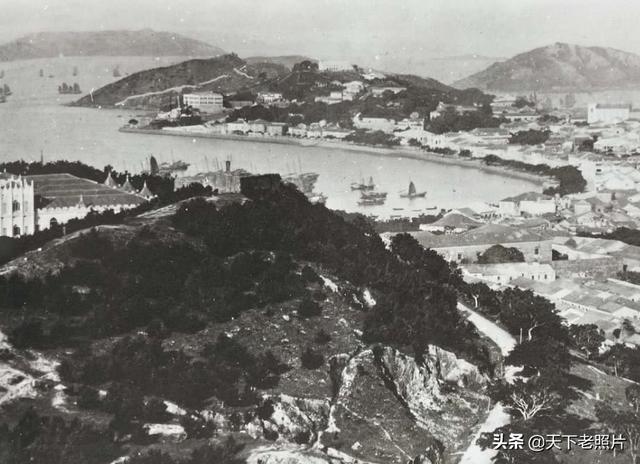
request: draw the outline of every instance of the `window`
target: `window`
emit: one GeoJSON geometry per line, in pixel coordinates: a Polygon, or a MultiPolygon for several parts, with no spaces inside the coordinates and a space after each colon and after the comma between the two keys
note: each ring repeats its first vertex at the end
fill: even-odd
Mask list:
{"type": "Polygon", "coordinates": [[[12,203],[12,211],[15,212],[20,210],[20,203],[16,200],[15,199],[12,203]]]}
{"type": "Polygon", "coordinates": [[[544,280],[547,280],[548,278],[547,274],[544,275],[544,280]]]}
{"type": "Polygon", "coordinates": [[[537,255],[539,255],[539,247],[536,247],[534,250],[534,254],[537,255]]]}
{"type": "Polygon", "coordinates": [[[56,227],[58,224],[58,222],[56,218],[52,218],[50,221],[50,227],[56,227]]]}
{"type": "Polygon", "coordinates": [[[462,253],[458,253],[457,256],[457,260],[460,261],[462,260],[462,253]]]}
{"type": "Polygon", "coordinates": [[[18,226],[14,226],[13,229],[13,236],[20,236],[21,232],[20,228],[18,226]]]}

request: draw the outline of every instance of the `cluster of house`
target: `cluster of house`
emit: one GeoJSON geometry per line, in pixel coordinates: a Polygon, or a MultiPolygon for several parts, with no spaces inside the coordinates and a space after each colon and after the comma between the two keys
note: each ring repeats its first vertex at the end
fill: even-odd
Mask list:
{"type": "Polygon", "coordinates": [[[182,176],[175,179],[174,186],[175,190],[195,183],[199,183],[205,187],[211,187],[214,191],[216,190],[220,193],[240,193],[241,179],[251,175],[249,172],[243,169],[231,170],[231,161],[227,160],[225,163],[225,168],[214,171],[198,173],[192,176],[182,176]]]}
{"type": "Polygon", "coordinates": [[[109,173],[103,184],[64,173],[23,176],[1,173],[0,178],[0,236],[15,237],[32,234],[40,230],[48,229],[52,226],[65,223],[72,219],[80,219],[93,211],[100,212],[111,209],[116,212],[135,207],[154,196],[145,184],[139,192],[132,186],[128,178],[122,185],[118,185],[109,173]]]}

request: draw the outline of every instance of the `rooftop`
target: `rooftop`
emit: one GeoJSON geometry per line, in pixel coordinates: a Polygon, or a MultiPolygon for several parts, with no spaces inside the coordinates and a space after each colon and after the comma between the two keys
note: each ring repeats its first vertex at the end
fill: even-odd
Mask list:
{"type": "Polygon", "coordinates": [[[412,232],[410,233],[422,246],[430,248],[441,248],[455,246],[488,245],[510,243],[533,242],[546,240],[546,237],[538,233],[529,230],[494,224],[488,224],[460,234],[451,234],[437,235],[424,231],[412,232]]]}
{"type": "Polygon", "coordinates": [[[34,194],[45,199],[45,208],[56,208],[76,206],[82,201],[87,206],[138,205],[146,200],[137,194],[129,193],[86,179],[81,178],[65,173],[59,174],[49,174],[24,176],[34,182],[34,194]]]}

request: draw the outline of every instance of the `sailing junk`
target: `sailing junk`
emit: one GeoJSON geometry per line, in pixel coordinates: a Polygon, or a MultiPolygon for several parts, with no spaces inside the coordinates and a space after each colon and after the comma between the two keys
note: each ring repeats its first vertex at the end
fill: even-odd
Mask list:
{"type": "Polygon", "coordinates": [[[425,191],[421,192],[417,192],[415,186],[413,182],[410,182],[408,190],[408,192],[400,195],[403,198],[420,198],[425,197],[427,192],[425,191]]]}
{"type": "Polygon", "coordinates": [[[376,187],[371,176],[369,179],[368,185],[364,183],[364,179],[361,183],[352,183],[351,186],[351,190],[361,190],[365,191],[372,190],[376,187]]]}

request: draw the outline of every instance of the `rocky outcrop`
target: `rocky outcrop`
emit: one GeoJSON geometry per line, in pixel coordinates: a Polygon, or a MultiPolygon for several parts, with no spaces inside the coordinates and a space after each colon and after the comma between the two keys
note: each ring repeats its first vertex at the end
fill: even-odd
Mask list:
{"type": "Polygon", "coordinates": [[[251,451],[247,462],[268,464],[327,463],[357,463],[437,464],[456,461],[451,454],[468,440],[474,426],[483,419],[486,396],[479,392],[483,390],[487,380],[475,366],[436,346],[430,346],[420,363],[411,356],[389,346],[378,346],[371,348],[360,348],[350,354],[335,355],[328,360],[331,379],[333,383],[332,398],[301,398],[282,394],[266,396],[251,420],[242,427],[251,437],[272,440],[275,444],[257,448],[251,451]]]}

